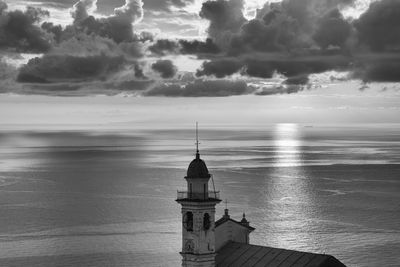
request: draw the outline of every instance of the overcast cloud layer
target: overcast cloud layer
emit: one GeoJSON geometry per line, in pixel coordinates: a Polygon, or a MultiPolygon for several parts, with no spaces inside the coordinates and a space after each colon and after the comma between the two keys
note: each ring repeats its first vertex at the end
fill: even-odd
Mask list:
{"type": "Polygon", "coordinates": [[[352,0],[284,0],[272,3],[266,2],[260,9],[254,10],[252,19],[245,12],[246,4],[244,0],[218,0],[199,2],[195,0],[170,0],[166,1],[146,0],[88,0],[72,1],[50,0],[34,0],[44,5],[44,9],[29,6],[24,10],[12,8],[12,2],[0,1],[1,92],[56,94],[114,94],[122,91],[145,96],[225,96],[247,94],[267,95],[271,94],[294,93],[314,86],[310,76],[334,71],[347,73],[342,80],[355,79],[363,83],[376,82],[400,82],[400,0],[382,0],[373,2],[359,17],[345,17],[344,12],[359,3],[352,0]],[[70,22],[66,25],[59,25],[53,22],[52,15],[46,8],[66,11],[70,22]],[[206,26],[204,37],[193,38],[196,22],[206,26]],[[199,63],[196,71],[188,71],[185,65],[192,61],[199,63]],[[176,34],[170,37],[161,33],[164,26],[176,34]]]}

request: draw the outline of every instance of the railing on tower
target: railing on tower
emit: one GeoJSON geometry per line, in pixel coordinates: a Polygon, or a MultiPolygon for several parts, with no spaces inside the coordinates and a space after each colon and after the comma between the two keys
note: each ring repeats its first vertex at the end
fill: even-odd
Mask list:
{"type": "Polygon", "coordinates": [[[216,199],[220,199],[220,192],[218,191],[208,191],[208,196],[203,193],[196,193],[185,191],[177,191],[177,198],[178,200],[189,199],[197,200],[216,199]]]}

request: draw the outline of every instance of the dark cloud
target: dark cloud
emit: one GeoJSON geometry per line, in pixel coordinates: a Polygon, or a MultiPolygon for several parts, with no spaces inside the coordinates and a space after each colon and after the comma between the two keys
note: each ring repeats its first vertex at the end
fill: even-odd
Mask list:
{"type": "MultiPolygon", "coordinates": [[[[287,84],[302,84],[307,83],[309,74],[325,72],[331,70],[346,70],[351,66],[352,58],[350,54],[352,48],[350,40],[354,39],[355,31],[352,24],[343,17],[339,9],[352,4],[354,0],[286,0],[274,3],[266,3],[262,9],[257,10],[255,19],[246,22],[242,14],[243,2],[236,0],[218,0],[205,2],[200,13],[201,17],[209,20],[210,24],[208,30],[209,38],[218,45],[222,55],[215,57],[209,56],[210,60],[204,63],[197,73],[198,76],[207,76],[211,75],[220,78],[238,73],[252,77],[265,78],[271,78],[276,72],[288,77],[287,84]]],[[[189,51],[195,54],[201,54],[196,51],[189,51]]]]}
{"type": "MultiPolygon", "coordinates": [[[[75,4],[71,12],[74,19],[73,25],[69,25],[64,29],[58,25],[44,22],[41,27],[53,38],[55,45],[42,57],[38,57],[31,60],[19,70],[17,81],[24,83],[53,83],[68,82],[77,84],[88,81],[105,81],[122,70],[129,70],[135,78],[145,79],[142,69],[137,64],[137,59],[144,55],[144,43],[152,39],[152,35],[145,33],[134,35],[132,24],[141,18],[142,11],[141,6],[143,2],[135,0],[127,0],[122,7],[115,9],[115,14],[109,17],[97,19],[89,14],[95,9],[96,1],[92,0],[81,0],[75,4]]],[[[48,88],[58,88],[53,85],[48,88]]]]}
{"type": "MultiPolygon", "coordinates": [[[[133,42],[134,38],[132,23],[128,20],[114,16],[107,18],[97,19],[92,16],[90,16],[78,24],[77,27],[73,26],[69,26],[74,28],[71,29],[73,35],[75,35],[75,32],[83,32],[87,34],[94,34],[103,37],[109,38],[113,40],[117,43],[126,42],[133,42]]],[[[67,34],[69,29],[67,29],[66,32],[67,34]]]]}
{"type": "Polygon", "coordinates": [[[309,33],[315,30],[316,22],[334,9],[341,9],[353,4],[355,0],[282,0],[281,2],[273,3],[266,3],[264,7],[257,12],[257,19],[262,19],[267,24],[273,23],[275,19],[282,19],[282,16],[287,19],[294,19],[303,33],[309,33]]]}
{"type": "Polygon", "coordinates": [[[134,38],[132,23],[124,18],[120,19],[119,17],[113,16],[108,18],[102,19],[97,19],[92,16],[81,22],[79,26],[82,31],[88,34],[94,34],[114,40],[116,43],[127,42],[133,42],[134,38]]]}
{"type": "Polygon", "coordinates": [[[36,24],[41,21],[42,18],[50,14],[46,11],[28,6],[25,11],[16,10],[14,11],[7,11],[7,6],[4,2],[0,1],[0,48],[16,50],[22,52],[27,52],[40,53],[48,51],[51,47],[52,38],[36,24]]]}
{"type": "Polygon", "coordinates": [[[173,82],[166,84],[160,84],[150,87],[150,89],[144,92],[144,96],[156,96],[179,97],[225,97],[229,96],[250,94],[263,95],[287,94],[296,93],[304,90],[309,87],[304,83],[300,83],[300,78],[298,83],[290,83],[290,81],[280,85],[258,85],[257,80],[251,81],[246,80],[218,79],[195,79],[183,83],[178,81],[173,82]]]}
{"type": "MultiPolygon", "coordinates": [[[[292,93],[303,90],[308,86],[310,74],[317,74],[332,70],[350,72],[350,77],[367,82],[400,82],[400,35],[399,24],[400,5],[398,0],[381,0],[373,3],[359,19],[352,21],[342,15],[341,10],[353,4],[355,0],[285,0],[273,3],[266,3],[262,9],[257,10],[255,18],[248,21],[243,15],[243,0],[205,0],[199,13],[200,17],[209,21],[208,38],[204,40],[155,39],[150,32],[134,33],[145,12],[150,16],[148,22],[159,20],[154,24],[147,24],[141,29],[152,28],[146,26],[163,24],[163,29],[172,28],[175,32],[192,29],[193,25],[182,23],[180,19],[193,21],[195,15],[184,10],[170,12],[194,2],[191,0],[169,0],[165,1],[147,0],[81,0],[70,6],[73,23],[65,27],[41,20],[49,14],[41,9],[28,8],[24,11],[8,11],[7,6],[0,0],[0,48],[27,52],[44,53],[43,57],[33,59],[19,70],[18,82],[45,86],[59,91],[63,88],[72,91],[81,86],[90,91],[90,83],[116,90],[147,90],[155,81],[150,79],[154,70],[163,78],[168,80],[168,85],[158,85],[147,91],[146,95],[191,96],[222,96],[251,93],[263,94],[292,93]],[[165,55],[192,54],[206,60],[195,74],[202,79],[189,79],[181,80],[176,67],[171,60],[162,60],[165,55]],[[280,86],[257,87],[250,81],[274,78],[277,74],[287,78],[280,86]],[[222,78],[232,75],[239,76],[250,82],[236,81],[230,83],[222,78]],[[109,10],[109,16],[97,17],[93,15],[96,8],[101,13],[106,5],[109,10]],[[172,21],[171,16],[176,16],[178,22],[172,21]],[[204,76],[213,77],[211,81],[204,76]]],[[[64,3],[60,0],[42,0],[46,2],[64,3]]]]}
{"type": "Polygon", "coordinates": [[[382,0],[371,3],[367,11],[361,15],[359,19],[354,22],[357,33],[359,50],[361,50],[362,54],[356,54],[356,59],[352,69],[353,77],[361,80],[365,82],[400,82],[400,27],[400,2],[395,0],[382,0]]]}
{"type": "Polygon", "coordinates": [[[196,40],[191,41],[185,40],[180,40],[179,43],[181,47],[181,53],[186,54],[216,54],[221,52],[221,51],[215,43],[209,38],[207,38],[205,42],[196,40]]]}
{"type": "MultiPolygon", "coordinates": [[[[265,69],[267,74],[269,74],[271,69],[289,78],[295,78],[299,76],[303,76],[315,73],[320,73],[325,72],[331,70],[346,70],[350,63],[348,58],[341,56],[327,56],[325,55],[321,56],[311,55],[313,56],[291,57],[286,57],[275,59],[267,59],[263,61],[252,60],[248,61],[248,66],[250,66],[256,62],[256,69],[261,66],[262,69],[265,69]]],[[[250,76],[256,76],[258,75],[253,75],[247,71],[250,76]]]]}
{"type": "Polygon", "coordinates": [[[255,77],[266,78],[270,78],[274,75],[275,69],[271,62],[267,62],[264,60],[259,60],[253,59],[247,61],[246,66],[245,73],[250,76],[255,77]]]}
{"type": "Polygon", "coordinates": [[[124,59],[123,57],[112,57],[104,55],[81,57],[66,55],[44,55],[43,57],[31,59],[26,65],[21,68],[17,78],[18,82],[35,83],[62,82],[63,81],[81,81],[106,79],[109,75],[118,71],[123,67],[124,59]]]}
{"type": "Polygon", "coordinates": [[[164,84],[156,86],[145,93],[146,96],[157,96],[180,97],[222,97],[227,96],[248,94],[251,93],[245,81],[218,80],[203,80],[199,79],[192,82],[183,85],[177,84],[164,84]]]}
{"type": "Polygon", "coordinates": [[[242,26],[241,32],[233,37],[230,45],[231,53],[238,54],[245,53],[253,51],[268,52],[282,51],[283,52],[291,51],[295,49],[300,49],[309,46],[307,40],[303,38],[300,38],[300,27],[294,19],[281,12],[274,9],[263,18],[272,17],[265,20],[252,20],[242,26]]]}
{"type": "Polygon", "coordinates": [[[241,61],[234,59],[228,58],[224,58],[222,59],[218,59],[204,62],[201,69],[197,71],[196,75],[199,76],[208,76],[213,75],[218,78],[222,78],[233,74],[239,72],[239,70],[243,67],[243,63],[241,61]]]}
{"type": "Polygon", "coordinates": [[[346,46],[346,42],[349,38],[352,31],[352,27],[350,23],[344,19],[342,15],[338,9],[334,9],[325,16],[319,19],[319,23],[317,28],[313,35],[313,38],[318,45],[323,49],[326,49],[333,46],[333,47],[342,48],[346,46]]]}
{"type": "Polygon", "coordinates": [[[353,77],[361,80],[365,82],[400,82],[400,54],[373,55],[368,55],[358,58],[353,69],[353,77]]]}
{"type": "Polygon", "coordinates": [[[99,81],[93,82],[93,81],[74,83],[67,82],[47,83],[36,83],[22,84],[21,88],[18,88],[19,92],[28,93],[62,96],[83,96],[96,94],[109,95],[115,95],[125,93],[128,95],[139,95],[154,84],[154,81],[150,80],[127,80],[123,81],[99,81]]]}
{"type": "Polygon", "coordinates": [[[142,57],[144,53],[144,48],[140,42],[123,42],[119,44],[118,45],[119,49],[121,50],[123,55],[126,56],[136,58],[142,57]]]}
{"type": "Polygon", "coordinates": [[[102,18],[96,18],[93,16],[89,15],[89,11],[95,9],[96,5],[96,0],[80,0],[74,5],[71,14],[74,19],[73,25],[69,25],[65,30],[61,39],[68,39],[74,36],[78,33],[92,34],[112,39],[117,43],[135,41],[138,37],[134,35],[133,24],[141,20],[143,16],[143,4],[141,0],[127,0],[123,6],[114,9],[114,14],[108,17],[102,18]]]}
{"type": "MultiPolygon", "coordinates": [[[[208,31],[210,40],[215,41],[221,50],[217,57],[209,56],[209,60],[197,71],[197,76],[213,76],[221,78],[237,73],[248,76],[269,79],[276,73],[284,75],[287,79],[282,87],[286,93],[298,91],[298,86],[308,84],[308,75],[332,70],[343,71],[350,71],[353,77],[368,82],[395,82],[400,81],[400,62],[398,54],[400,50],[400,2],[396,0],[383,0],[372,3],[367,11],[357,20],[353,22],[344,18],[339,10],[354,3],[354,0],[285,0],[275,3],[268,3],[261,9],[257,10],[255,19],[248,21],[242,19],[242,11],[241,1],[227,1],[217,0],[204,3],[200,15],[211,22],[208,31]],[[388,53],[392,56],[388,57],[384,54],[388,53]]],[[[198,51],[188,50],[189,53],[200,54],[198,51]]]]}
{"type": "Polygon", "coordinates": [[[221,48],[228,53],[233,54],[237,54],[257,51],[262,52],[279,52],[298,51],[313,48],[317,46],[323,49],[330,47],[343,47],[351,31],[351,24],[345,20],[338,9],[352,4],[355,0],[285,0],[275,3],[266,3],[262,9],[257,10],[255,19],[248,21],[244,18],[242,11],[243,7],[243,1],[239,0],[218,0],[216,1],[208,1],[203,4],[200,16],[210,21],[208,32],[210,38],[221,48]]]}
{"type": "Polygon", "coordinates": [[[81,33],[68,39],[63,41],[56,46],[53,47],[51,51],[48,52],[48,54],[67,55],[74,55],[82,57],[95,55],[99,55],[104,54],[110,56],[122,56],[129,60],[134,60],[143,56],[143,44],[137,41],[129,42],[116,43],[111,39],[94,35],[89,35],[81,33]]]}
{"type": "Polygon", "coordinates": [[[383,0],[371,3],[368,10],[360,16],[360,18],[355,22],[355,26],[358,30],[358,34],[361,44],[364,44],[375,51],[395,50],[400,51],[400,1],[396,0],[383,0]]]}
{"type": "Polygon", "coordinates": [[[171,60],[159,60],[152,64],[152,69],[160,73],[161,77],[164,78],[170,78],[174,77],[177,71],[177,69],[174,65],[171,60]]]}
{"type": "Polygon", "coordinates": [[[53,40],[57,43],[60,43],[62,39],[63,31],[63,29],[61,25],[54,25],[53,23],[49,22],[43,22],[41,26],[42,29],[48,33],[52,35],[53,40]]]}
{"type": "Polygon", "coordinates": [[[79,83],[83,81],[106,81],[119,72],[124,71],[129,73],[139,79],[145,79],[141,69],[136,60],[142,55],[141,42],[124,42],[117,44],[111,39],[93,35],[79,34],[73,38],[63,41],[42,57],[38,57],[29,61],[28,64],[22,67],[18,76],[18,81],[26,83],[58,83],[62,82],[79,83]]]}
{"type": "Polygon", "coordinates": [[[177,42],[173,40],[163,39],[159,39],[153,44],[149,47],[149,51],[157,55],[161,55],[170,54],[172,53],[175,54],[178,52],[179,48],[179,46],[177,42]]]}
{"type": "Polygon", "coordinates": [[[208,76],[212,75],[218,78],[222,78],[239,72],[243,75],[247,75],[252,77],[267,78],[272,78],[275,72],[276,72],[285,76],[292,81],[304,81],[305,77],[313,73],[321,73],[330,70],[345,70],[349,67],[350,63],[348,58],[341,56],[302,56],[298,57],[292,56],[262,55],[255,55],[250,57],[236,58],[229,58],[217,59],[203,63],[202,68],[197,73],[198,76],[208,76]]]}
{"type": "Polygon", "coordinates": [[[208,32],[209,37],[220,47],[225,47],[229,45],[230,39],[233,33],[238,32],[243,24],[246,20],[244,17],[242,10],[243,10],[243,0],[219,0],[215,1],[208,1],[203,4],[200,13],[201,17],[210,21],[208,32]]]}
{"type": "Polygon", "coordinates": [[[344,19],[338,8],[350,4],[354,1],[348,0],[286,0],[276,3],[266,4],[263,9],[257,11],[256,18],[242,25],[241,30],[238,34],[234,35],[231,42],[231,48],[233,53],[244,53],[249,51],[272,52],[300,52],[318,47],[324,49],[331,47],[343,48],[350,35],[352,26],[349,22],[344,19]]]}
{"type": "Polygon", "coordinates": [[[161,56],[169,54],[194,54],[198,55],[205,54],[216,54],[221,51],[215,43],[209,38],[207,38],[206,41],[192,40],[181,40],[177,41],[166,39],[160,39],[150,46],[149,49],[152,53],[161,56]]]}

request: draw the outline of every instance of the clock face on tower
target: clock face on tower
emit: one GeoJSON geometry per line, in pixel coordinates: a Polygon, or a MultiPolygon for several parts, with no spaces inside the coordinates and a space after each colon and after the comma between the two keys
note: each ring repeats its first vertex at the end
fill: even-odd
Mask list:
{"type": "Polygon", "coordinates": [[[194,245],[193,240],[189,240],[191,239],[187,240],[186,239],[185,246],[185,252],[193,252],[194,250],[194,245]]]}

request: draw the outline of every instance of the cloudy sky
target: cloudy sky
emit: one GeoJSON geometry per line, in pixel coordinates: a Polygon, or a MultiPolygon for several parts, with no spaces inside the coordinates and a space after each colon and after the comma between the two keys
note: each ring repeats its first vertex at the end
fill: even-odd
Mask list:
{"type": "Polygon", "coordinates": [[[0,0],[0,120],[3,124],[52,123],[62,121],[99,124],[103,118],[111,118],[112,123],[135,121],[160,122],[160,116],[164,115],[166,123],[179,120],[189,123],[193,120],[204,120],[212,123],[259,122],[383,122],[388,123],[399,122],[400,74],[400,0],[388,0],[198,0],[0,0]],[[70,115],[80,110],[102,114],[95,118],[70,115]]]}

